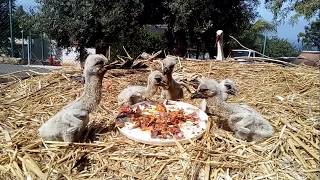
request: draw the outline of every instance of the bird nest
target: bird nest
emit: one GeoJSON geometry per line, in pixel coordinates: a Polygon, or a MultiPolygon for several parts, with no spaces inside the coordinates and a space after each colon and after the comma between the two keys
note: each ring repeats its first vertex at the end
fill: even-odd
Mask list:
{"type": "MultiPolygon", "coordinates": [[[[319,70],[302,66],[296,67],[282,67],[278,65],[262,63],[244,65],[231,62],[213,62],[210,70],[210,62],[182,61],[176,68],[183,76],[196,72],[206,77],[217,79],[231,78],[236,82],[239,93],[228,101],[237,103],[244,102],[258,110],[273,125],[275,132],[273,136],[261,142],[246,142],[235,138],[233,133],[222,127],[218,117],[210,117],[210,126],[202,138],[188,144],[176,144],[175,146],[163,147],[140,144],[130,140],[121,135],[114,126],[114,122],[117,111],[116,96],[123,88],[130,84],[145,84],[149,70],[112,70],[107,73],[103,82],[103,98],[99,106],[90,116],[90,123],[81,142],[68,145],[61,142],[43,142],[37,133],[38,128],[65,105],[80,95],[84,88],[75,78],[80,75],[79,71],[65,69],[44,75],[34,76],[22,81],[17,80],[7,85],[1,87],[0,106],[0,176],[4,179],[24,179],[32,177],[34,179],[160,179],[298,179],[319,179],[319,119],[320,115],[319,104],[319,70]]],[[[189,99],[191,95],[186,92],[184,101],[198,106],[199,101],[189,99]]]]}

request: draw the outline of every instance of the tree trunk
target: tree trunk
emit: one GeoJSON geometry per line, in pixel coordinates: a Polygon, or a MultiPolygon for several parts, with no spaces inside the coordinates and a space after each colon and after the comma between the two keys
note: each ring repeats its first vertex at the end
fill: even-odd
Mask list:
{"type": "Polygon", "coordinates": [[[101,54],[106,56],[107,58],[107,53],[108,47],[107,43],[106,43],[102,40],[98,40],[95,45],[96,50],[96,54],[101,54]]]}
{"type": "Polygon", "coordinates": [[[175,55],[183,57],[183,55],[184,57],[187,51],[187,46],[188,46],[186,38],[186,33],[182,30],[175,32],[175,38],[176,42],[175,55]]]}
{"type": "Polygon", "coordinates": [[[176,18],[175,16],[171,14],[169,17],[169,21],[167,22],[168,28],[168,29],[165,34],[166,35],[167,43],[167,47],[170,54],[172,54],[174,49],[174,30],[175,18],[176,18]]]}
{"type": "Polygon", "coordinates": [[[212,60],[216,54],[215,48],[216,49],[214,40],[212,38],[208,37],[207,36],[204,40],[205,44],[205,50],[209,52],[209,55],[212,60]]]}
{"type": "Polygon", "coordinates": [[[83,45],[80,45],[79,51],[80,55],[80,57],[79,57],[81,69],[85,69],[84,68],[85,61],[88,55],[86,51],[86,50],[83,45]]]}
{"type": "Polygon", "coordinates": [[[167,42],[167,46],[169,53],[173,53],[172,52],[174,48],[174,40],[173,33],[171,28],[168,28],[167,32],[166,33],[167,42]]]}

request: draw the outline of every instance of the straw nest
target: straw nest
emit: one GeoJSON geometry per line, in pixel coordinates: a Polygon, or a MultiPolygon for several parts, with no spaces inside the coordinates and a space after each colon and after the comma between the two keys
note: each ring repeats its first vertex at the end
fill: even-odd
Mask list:
{"type": "MultiPolygon", "coordinates": [[[[181,70],[177,64],[177,69],[185,74],[195,72],[211,78],[219,79],[228,78],[235,80],[240,91],[237,96],[231,98],[229,102],[244,102],[256,108],[267,119],[271,122],[275,130],[274,136],[260,143],[242,141],[235,138],[232,132],[225,130],[219,126],[217,117],[210,117],[210,126],[202,138],[185,145],[179,144],[169,147],[162,147],[146,145],[134,142],[123,137],[114,127],[114,120],[117,110],[115,96],[125,87],[129,84],[145,84],[149,70],[112,70],[106,74],[104,81],[103,98],[98,108],[90,117],[90,123],[83,141],[68,146],[63,143],[44,143],[37,134],[37,129],[47,120],[65,105],[77,97],[83,90],[82,85],[73,78],[81,73],[65,69],[45,75],[36,76],[1,87],[0,110],[0,177],[7,179],[24,179],[28,178],[39,179],[231,179],[319,179],[319,113],[319,71],[313,68],[301,67],[286,68],[275,65],[262,63],[247,65],[243,65],[230,62],[214,62],[210,71],[208,62],[199,62],[183,61],[181,70]]],[[[197,105],[198,101],[191,101],[190,96],[186,91],[185,101],[197,105]]]]}

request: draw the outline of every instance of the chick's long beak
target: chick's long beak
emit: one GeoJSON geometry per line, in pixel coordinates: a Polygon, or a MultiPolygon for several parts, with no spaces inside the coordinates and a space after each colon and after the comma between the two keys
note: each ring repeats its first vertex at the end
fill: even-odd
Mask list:
{"type": "Polygon", "coordinates": [[[197,91],[193,93],[192,92],[191,99],[196,99],[200,98],[201,99],[205,99],[206,97],[201,93],[197,91]]]}
{"type": "Polygon", "coordinates": [[[168,85],[167,82],[163,81],[162,80],[159,84],[162,86],[167,86],[168,85]]]}
{"type": "Polygon", "coordinates": [[[169,68],[165,67],[164,67],[162,72],[163,74],[167,74],[169,70],[169,68]]]}
{"type": "Polygon", "coordinates": [[[107,73],[105,72],[111,69],[113,69],[114,66],[113,65],[108,63],[109,62],[104,62],[103,66],[102,67],[99,71],[100,75],[101,74],[107,73]]]}
{"type": "Polygon", "coordinates": [[[168,83],[166,81],[162,80],[158,82],[157,85],[160,86],[165,89],[168,89],[168,83]]]}
{"type": "Polygon", "coordinates": [[[100,71],[100,73],[105,73],[109,68],[107,67],[110,67],[106,64],[104,64],[100,71]]]}

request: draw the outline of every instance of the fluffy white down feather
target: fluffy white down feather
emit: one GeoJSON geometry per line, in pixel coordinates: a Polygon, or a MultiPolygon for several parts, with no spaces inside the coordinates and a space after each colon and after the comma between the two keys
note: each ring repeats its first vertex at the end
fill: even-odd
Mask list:
{"type": "Polygon", "coordinates": [[[252,140],[256,141],[260,140],[264,138],[271,137],[273,133],[273,128],[270,123],[262,117],[263,116],[251,107],[245,104],[227,103],[223,100],[223,96],[221,96],[222,91],[220,85],[214,80],[209,79],[201,80],[196,92],[194,93],[193,97],[198,98],[206,98],[206,109],[210,114],[214,114],[225,117],[231,130],[234,131],[237,138],[250,141],[252,140]]]}
{"type": "Polygon", "coordinates": [[[118,105],[122,105],[126,103],[133,104],[135,104],[139,102],[143,101],[143,93],[144,95],[147,89],[147,88],[143,86],[128,86],[128,87],[121,91],[117,97],[117,99],[118,105]]]}
{"type": "Polygon", "coordinates": [[[108,61],[104,56],[100,55],[89,55],[86,60],[84,72],[85,78],[85,88],[83,93],[80,98],[77,99],[61,109],[61,110],[42,125],[38,130],[40,135],[44,140],[49,141],[58,141],[71,142],[78,141],[81,136],[83,131],[88,123],[89,119],[89,113],[94,110],[99,103],[101,99],[101,95],[102,81],[104,75],[107,70],[106,65],[108,61]]]}

